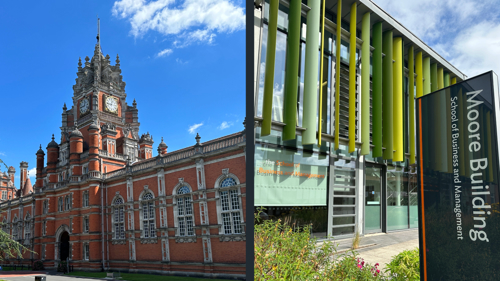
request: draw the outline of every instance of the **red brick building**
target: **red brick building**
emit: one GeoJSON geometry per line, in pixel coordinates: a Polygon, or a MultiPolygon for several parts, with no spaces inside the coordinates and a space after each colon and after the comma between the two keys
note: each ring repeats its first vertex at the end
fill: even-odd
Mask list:
{"type": "Polygon", "coordinates": [[[148,132],[139,137],[138,109],[135,100],[130,107],[126,102],[125,83],[122,79],[118,55],[115,65],[111,65],[109,55],[103,56],[98,42],[92,58],[86,57],[83,67],[80,59],[74,91],[73,106],[69,109],[64,105],[62,115],[61,136],[57,143],[53,135],[44,152],[41,146],[37,153],[37,174],[33,193],[23,191],[22,196],[0,203],[0,221],[4,222],[4,230],[36,252],[7,262],[29,262],[34,259],[41,259],[47,268],[55,268],[61,260],[68,260],[75,269],[165,273],[170,274],[197,274],[207,276],[243,277],[245,273],[245,181],[245,131],[205,142],[197,134],[194,145],[169,153],[163,138],[157,148],[158,156],[153,157],[153,138],[148,132]]]}

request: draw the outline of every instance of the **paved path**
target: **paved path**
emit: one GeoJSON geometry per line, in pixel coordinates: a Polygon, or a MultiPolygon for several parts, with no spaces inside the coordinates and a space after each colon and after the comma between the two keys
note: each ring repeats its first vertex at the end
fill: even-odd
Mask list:
{"type": "Polygon", "coordinates": [[[35,278],[35,276],[46,276],[46,280],[49,281],[96,281],[96,279],[83,278],[79,277],[68,276],[58,275],[36,274],[29,273],[19,274],[6,274],[0,273],[0,279],[4,280],[15,281],[33,281],[35,278]]]}
{"type": "MultiPolygon", "coordinates": [[[[395,232],[387,233],[369,234],[361,237],[360,243],[360,247],[357,251],[360,257],[370,264],[374,265],[375,263],[379,263],[379,269],[385,269],[385,265],[391,261],[392,257],[405,250],[413,249],[419,247],[418,233],[418,229],[413,229],[411,230],[407,230],[395,232]]],[[[333,241],[338,244],[337,251],[342,252],[348,250],[352,247],[352,238],[336,240],[333,241]]]]}

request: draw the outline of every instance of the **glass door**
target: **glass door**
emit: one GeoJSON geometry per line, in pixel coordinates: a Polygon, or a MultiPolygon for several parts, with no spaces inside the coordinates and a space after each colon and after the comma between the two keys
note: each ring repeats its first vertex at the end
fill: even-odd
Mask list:
{"type": "Polygon", "coordinates": [[[365,169],[365,206],[364,210],[365,220],[365,233],[378,232],[382,232],[382,198],[383,168],[384,167],[367,163],[365,169]]]}

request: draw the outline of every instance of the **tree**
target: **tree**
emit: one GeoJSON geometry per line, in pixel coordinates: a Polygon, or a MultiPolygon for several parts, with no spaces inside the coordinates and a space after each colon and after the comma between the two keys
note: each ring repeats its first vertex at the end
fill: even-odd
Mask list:
{"type": "Polygon", "coordinates": [[[12,236],[4,231],[5,223],[0,223],[1,228],[0,231],[0,262],[6,258],[15,258],[22,257],[23,254],[27,252],[36,253],[29,249],[20,243],[12,239],[12,236]]]}

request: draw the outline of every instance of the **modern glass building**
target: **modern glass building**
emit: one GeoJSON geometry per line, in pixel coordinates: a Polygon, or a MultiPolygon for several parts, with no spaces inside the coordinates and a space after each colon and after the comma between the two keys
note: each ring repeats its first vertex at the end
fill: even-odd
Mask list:
{"type": "MultiPolygon", "coordinates": [[[[418,228],[417,201],[415,103],[416,98],[466,79],[462,73],[374,3],[368,0],[256,0],[254,12],[255,60],[254,64],[256,140],[255,171],[255,207],[266,207],[263,216],[281,219],[298,227],[312,223],[312,233],[318,237],[337,237],[349,236],[358,231],[362,234],[418,228]]],[[[452,147],[437,147],[436,151],[448,150],[452,147]]],[[[448,110],[443,102],[443,110],[448,110]]]]}

